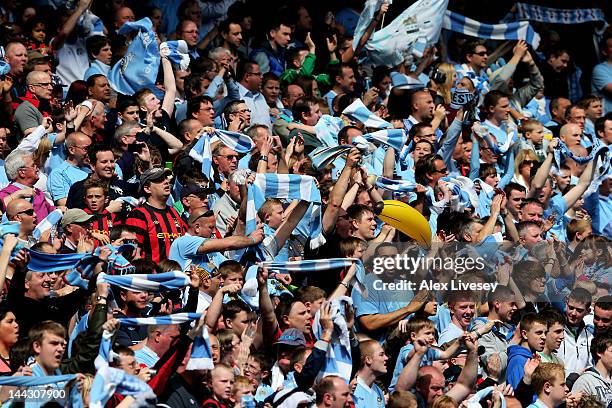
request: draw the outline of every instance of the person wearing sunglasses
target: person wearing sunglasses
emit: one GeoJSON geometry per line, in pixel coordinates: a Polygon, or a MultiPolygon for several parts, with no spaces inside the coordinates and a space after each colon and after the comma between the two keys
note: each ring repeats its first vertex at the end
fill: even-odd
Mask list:
{"type": "Polygon", "coordinates": [[[37,216],[31,203],[23,199],[16,199],[9,203],[6,210],[6,214],[9,221],[20,222],[20,228],[18,238],[21,243],[26,246],[29,247],[38,241],[32,237],[32,233],[37,223],[37,216]]]}
{"type": "Polygon", "coordinates": [[[50,103],[53,87],[51,77],[48,73],[37,71],[32,71],[27,75],[26,80],[27,90],[25,96],[20,100],[22,101],[17,107],[15,111],[15,124],[20,136],[24,137],[33,132],[38,126],[43,124],[43,117],[49,115],[51,110],[50,103]]]}
{"type": "Polygon", "coordinates": [[[473,72],[476,76],[487,80],[486,70],[488,59],[488,52],[482,40],[471,40],[465,43],[463,51],[463,60],[464,64],[461,66],[461,70],[467,72],[473,72]]]}

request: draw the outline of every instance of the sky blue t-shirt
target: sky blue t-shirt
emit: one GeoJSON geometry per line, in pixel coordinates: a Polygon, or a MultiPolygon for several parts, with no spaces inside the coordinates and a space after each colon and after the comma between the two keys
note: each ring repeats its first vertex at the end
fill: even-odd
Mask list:
{"type": "MultiPolygon", "coordinates": [[[[388,390],[392,393],[401,373],[408,361],[408,355],[414,348],[413,344],[411,343],[406,345],[401,348],[397,359],[391,382],[388,390]]],[[[430,347],[424,355],[420,364],[420,367],[432,365],[434,361],[439,360],[440,358],[440,353],[439,349],[430,347]]]]}
{"type": "Polygon", "coordinates": [[[211,262],[218,267],[220,263],[228,259],[218,252],[212,253],[198,254],[198,249],[207,239],[202,237],[194,236],[188,234],[176,239],[171,245],[168,259],[175,261],[180,265],[182,270],[185,270],[193,263],[199,264],[211,262]]]}
{"type": "Polygon", "coordinates": [[[64,161],[58,166],[52,169],[47,181],[47,189],[51,194],[54,201],[65,198],[67,197],[71,186],[77,182],[86,178],[92,170],[89,169],[76,167],[64,161]]]}
{"type": "Polygon", "coordinates": [[[354,392],[352,397],[356,408],[385,408],[385,400],[383,392],[374,382],[370,388],[365,384],[361,378],[357,377],[357,384],[354,392]]]}
{"type": "Polygon", "coordinates": [[[553,212],[557,214],[556,215],[553,227],[547,232],[547,237],[550,237],[550,234],[554,233],[560,241],[567,242],[567,235],[566,228],[568,223],[566,217],[564,216],[568,209],[565,200],[561,194],[556,194],[550,199],[548,208],[544,211],[543,216],[545,219],[550,216],[553,212]]]}

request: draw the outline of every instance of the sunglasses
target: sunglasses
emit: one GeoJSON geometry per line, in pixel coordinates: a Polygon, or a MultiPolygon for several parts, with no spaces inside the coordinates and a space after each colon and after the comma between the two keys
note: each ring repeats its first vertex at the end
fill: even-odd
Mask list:
{"type": "Polygon", "coordinates": [[[521,163],[524,165],[531,166],[529,165],[533,165],[537,162],[534,160],[525,160],[521,163]]]}
{"type": "Polygon", "coordinates": [[[438,173],[444,174],[448,172],[448,170],[446,167],[439,170],[436,170],[433,172],[438,173]]]}
{"type": "Polygon", "coordinates": [[[35,213],[34,209],[29,209],[27,210],[26,210],[18,212],[18,214],[25,214],[29,216],[33,216],[35,213]]]}
{"type": "Polygon", "coordinates": [[[475,52],[472,54],[480,56],[482,57],[488,55],[488,51],[482,51],[477,53],[475,52]]]}

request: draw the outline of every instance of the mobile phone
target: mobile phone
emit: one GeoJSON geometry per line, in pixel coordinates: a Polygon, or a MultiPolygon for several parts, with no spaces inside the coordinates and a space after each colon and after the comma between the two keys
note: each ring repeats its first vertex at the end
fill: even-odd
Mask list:
{"type": "Polygon", "coordinates": [[[128,146],[128,151],[132,153],[141,153],[144,147],[144,144],[140,143],[133,143],[129,145],[128,146]]]}

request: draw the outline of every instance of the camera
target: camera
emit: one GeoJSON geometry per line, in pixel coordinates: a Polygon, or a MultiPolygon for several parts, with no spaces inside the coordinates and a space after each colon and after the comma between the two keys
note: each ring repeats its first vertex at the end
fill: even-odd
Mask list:
{"type": "Polygon", "coordinates": [[[431,77],[431,80],[437,84],[444,84],[446,81],[446,74],[436,69],[431,77]]]}

